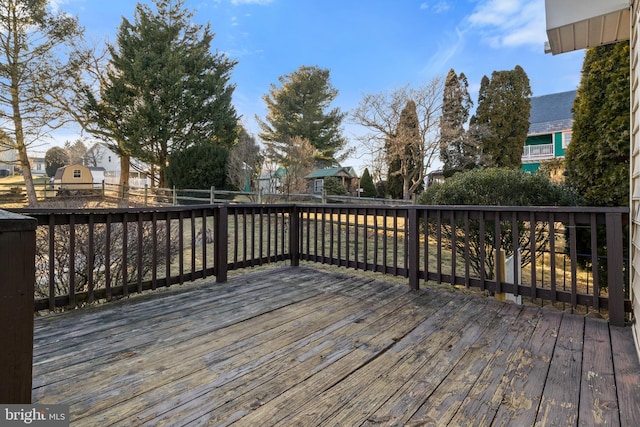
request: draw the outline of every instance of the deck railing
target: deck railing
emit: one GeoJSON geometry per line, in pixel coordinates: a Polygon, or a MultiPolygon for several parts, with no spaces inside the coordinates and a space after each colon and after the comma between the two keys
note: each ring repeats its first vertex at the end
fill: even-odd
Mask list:
{"type": "Polygon", "coordinates": [[[35,309],[40,310],[79,305],[98,299],[108,299],[211,276],[220,281],[226,281],[228,271],[287,260],[296,266],[300,260],[384,273],[407,278],[411,289],[418,289],[421,279],[477,288],[498,296],[518,300],[525,298],[538,303],[562,304],[582,311],[596,311],[608,316],[612,324],[623,325],[631,310],[625,253],[629,213],[627,208],[606,208],[435,206],[306,205],[223,204],[176,207],[70,211],[60,210],[14,210],[38,219],[36,264],[35,309]],[[519,260],[508,264],[508,258],[519,260]]]}

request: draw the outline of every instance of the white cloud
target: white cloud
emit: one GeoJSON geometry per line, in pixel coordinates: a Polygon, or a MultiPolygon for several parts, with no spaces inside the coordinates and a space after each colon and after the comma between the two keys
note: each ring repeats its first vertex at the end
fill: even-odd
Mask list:
{"type": "Polygon", "coordinates": [[[426,67],[423,69],[423,73],[430,75],[436,75],[446,73],[450,67],[451,59],[457,54],[464,49],[465,43],[465,37],[464,33],[457,29],[453,32],[447,34],[446,40],[441,41],[435,54],[431,56],[426,67]]]}
{"type": "Polygon", "coordinates": [[[508,47],[514,47],[530,45],[538,49],[546,41],[544,0],[483,0],[467,19],[468,25],[472,29],[478,30],[486,43],[495,48],[508,47]]]}
{"type": "Polygon", "coordinates": [[[434,1],[432,5],[428,2],[424,2],[420,5],[420,9],[425,10],[431,10],[437,14],[442,13],[448,11],[451,7],[450,1],[445,0],[434,1]]]}

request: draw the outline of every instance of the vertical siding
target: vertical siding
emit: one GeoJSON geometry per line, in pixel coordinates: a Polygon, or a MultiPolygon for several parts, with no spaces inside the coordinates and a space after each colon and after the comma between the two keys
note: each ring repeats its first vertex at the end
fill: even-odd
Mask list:
{"type": "MultiPolygon", "coordinates": [[[[631,14],[631,56],[630,60],[631,64],[631,205],[632,226],[631,231],[631,261],[632,302],[636,316],[640,314],[640,127],[640,97],[639,78],[640,68],[638,67],[640,47],[638,43],[640,31],[640,0],[633,0],[631,14]]],[[[640,325],[637,321],[633,326],[636,346],[640,355],[640,325]]]]}

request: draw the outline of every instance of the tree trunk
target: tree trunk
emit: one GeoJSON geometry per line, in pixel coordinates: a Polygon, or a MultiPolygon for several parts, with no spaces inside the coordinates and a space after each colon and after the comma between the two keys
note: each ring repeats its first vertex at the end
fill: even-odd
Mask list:
{"type": "Polygon", "coordinates": [[[17,144],[18,157],[22,170],[23,178],[24,178],[28,204],[29,207],[37,207],[38,203],[33,181],[30,164],[24,143],[20,144],[17,144]]]}
{"type": "MultiPolygon", "coordinates": [[[[15,128],[15,141],[18,158],[22,169],[22,173],[24,178],[28,204],[29,207],[37,207],[38,203],[31,172],[30,164],[24,139],[24,133],[21,113],[20,108],[20,101],[18,95],[17,90],[11,90],[12,98],[13,121],[15,128]]],[[[14,88],[16,85],[12,85],[14,88]]]]}
{"type": "Polygon", "coordinates": [[[411,199],[411,195],[409,185],[409,177],[405,175],[404,177],[403,175],[403,199],[405,200],[409,200],[411,199]]]}
{"type": "Polygon", "coordinates": [[[130,156],[122,154],[120,157],[120,169],[119,185],[122,190],[124,195],[129,192],[124,190],[128,188],[129,183],[130,167],[130,156]]]}

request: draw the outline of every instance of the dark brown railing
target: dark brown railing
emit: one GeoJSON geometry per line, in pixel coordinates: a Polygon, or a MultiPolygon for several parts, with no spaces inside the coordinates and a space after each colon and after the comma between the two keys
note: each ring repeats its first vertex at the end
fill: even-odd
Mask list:
{"type": "Polygon", "coordinates": [[[36,267],[36,310],[79,305],[99,299],[107,299],[211,276],[220,281],[227,280],[227,271],[287,260],[296,265],[301,260],[407,277],[411,289],[418,289],[421,279],[477,288],[502,297],[568,305],[578,310],[599,312],[609,316],[611,324],[622,325],[631,311],[625,253],[629,213],[627,208],[567,208],[415,206],[293,205],[244,205],[226,204],[159,208],[115,209],[88,211],[44,210],[14,210],[38,219],[36,267]]]}

